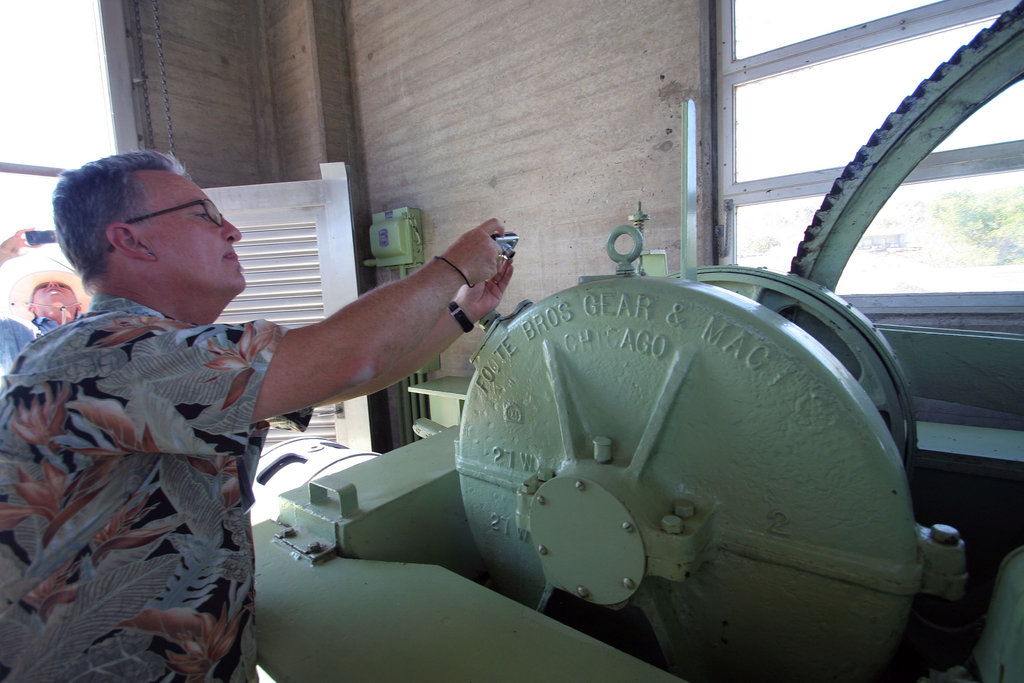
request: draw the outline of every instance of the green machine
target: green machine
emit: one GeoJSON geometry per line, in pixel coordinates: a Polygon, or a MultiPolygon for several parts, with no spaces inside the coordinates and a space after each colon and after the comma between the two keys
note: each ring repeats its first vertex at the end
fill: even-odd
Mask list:
{"type": "MultiPolygon", "coordinates": [[[[690,279],[646,277],[629,264],[643,253],[641,232],[629,225],[614,229],[606,247],[616,268],[491,322],[477,353],[460,425],[280,496],[279,519],[255,525],[260,665],[277,681],[349,680],[870,681],[903,681],[893,664],[918,600],[937,600],[954,606],[965,594],[967,544],[953,525],[916,522],[909,481],[924,451],[958,453],[979,432],[923,422],[915,413],[915,398],[927,397],[1024,415],[1024,335],[876,326],[831,291],[870,220],[913,167],[976,109],[1021,77],[1024,66],[1024,4],[1009,12],[935,72],[873,136],[828,194],[787,274],[737,267],[703,267],[690,279]],[[618,235],[630,234],[635,248],[624,256],[613,249],[618,235]]],[[[1008,552],[993,594],[987,627],[971,654],[975,668],[937,673],[934,680],[1024,681],[1024,555],[1008,552]]],[[[985,430],[985,438],[1024,460],[1021,430],[985,430]]]]}

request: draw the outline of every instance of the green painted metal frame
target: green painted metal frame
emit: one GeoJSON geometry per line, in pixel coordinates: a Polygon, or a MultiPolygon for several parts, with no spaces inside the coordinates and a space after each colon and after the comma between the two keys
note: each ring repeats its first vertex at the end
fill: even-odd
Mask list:
{"type": "Polygon", "coordinates": [[[594,679],[677,683],[681,680],[439,566],[342,558],[336,557],[314,567],[296,560],[273,540],[281,528],[269,520],[254,526],[257,571],[256,602],[259,664],[277,683],[343,680],[348,681],[482,681],[505,682],[594,679]]]}

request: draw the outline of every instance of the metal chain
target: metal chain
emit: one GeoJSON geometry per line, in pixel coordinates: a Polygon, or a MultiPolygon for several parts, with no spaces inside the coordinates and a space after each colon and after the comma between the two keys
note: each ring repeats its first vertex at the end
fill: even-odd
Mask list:
{"type": "Polygon", "coordinates": [[[158,0],[152,0],[156,41],[162,89],[164,109],[168,136],[168,150],[169,154],[174,155],[174,144],[168,93],[165,62],[162,45],[162,36],[159,19],[158,0]]]}
{"type": "Polygon", "coordinates": [[[139,0],[133,0],[136,35],[136,40],[138,48],[138,60],[140,76],[137,82],[141,88],[146,122],[146,137],[143,141],[145,148],[152,148],[154,138],[148,87],[148,77],[146,72],[144,54],[139,0]]]}

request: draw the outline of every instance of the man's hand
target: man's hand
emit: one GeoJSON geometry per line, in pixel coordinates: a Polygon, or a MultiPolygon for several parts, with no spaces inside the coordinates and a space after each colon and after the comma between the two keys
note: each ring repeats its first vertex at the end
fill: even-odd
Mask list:
{"type": "Polygon", "coordinates": [[[501,252],[500,246],[490,237],[504,234],[504,226],[501,221],[492,218],[460,236],[443,254],[443,258],[460,271],[471,285],[492,279],[498,271],[498,256],[501,252]]]}
{"type": "Polygon", "coordinates": [[[13,235],[0,243],[0,264],[20,255],[23,249],[29,246],[24,236],[26,232],[28,232],[32,229],[20,229],[13,235]]]}
{"type": "Polygon", "coordinates": [[[497,272],[493,277],[470,288],[464,285],[457,292],[455,300],[466,313],[472,321],[476,321],[497,307],[502,298],[515,268],[511,260],[502,260],[497,272]]]}

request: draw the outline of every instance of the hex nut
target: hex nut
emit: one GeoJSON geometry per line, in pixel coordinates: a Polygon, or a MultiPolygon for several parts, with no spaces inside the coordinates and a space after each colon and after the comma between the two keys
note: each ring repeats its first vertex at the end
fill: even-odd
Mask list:
{"type": "Polygon", "coordinates": [[[675,515],[667,515],[662,518],[661,523],[662,530],[670,534],[679,534],[683,533],[684,527],[683,520],[679,517],[675,515]]]}
{"type": "Polygon", "coordinates": [[[683,519],[687,519],[693,516],[696,512],[696,508],[693,501],[687,498],[682,498],[675,501],[673,510],[675,515],[683,519]]]}

